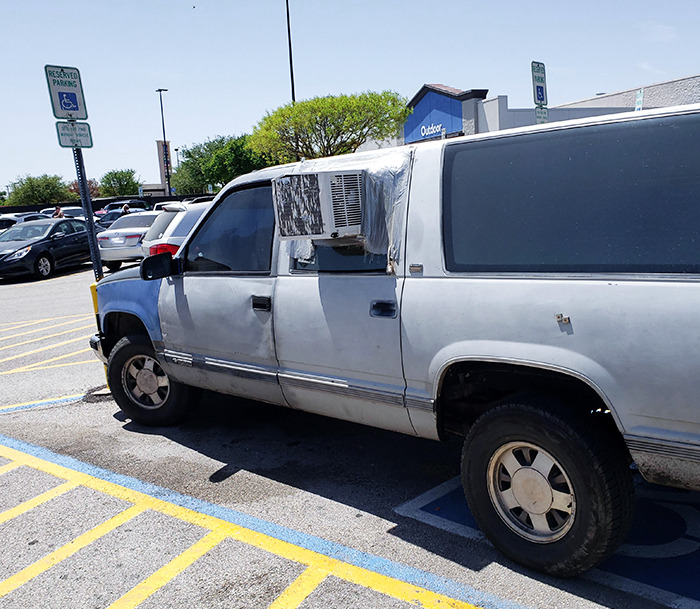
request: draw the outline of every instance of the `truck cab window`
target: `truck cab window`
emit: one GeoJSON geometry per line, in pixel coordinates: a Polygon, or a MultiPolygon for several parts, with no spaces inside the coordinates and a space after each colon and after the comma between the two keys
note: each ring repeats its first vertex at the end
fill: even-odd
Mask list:
{"type": "Polygon", "coordinates": [[[292,270],[299,271],[334,272],[343,273],[378,272],[385,272],[387,264],[387,255],[368,254],[361,245],[344,246],[330,246],[320,245],[315,248],[314,259],[308,262],[292,259],[292,270]]]}
{"type": "Polygon", "coordinates": [[[188,245],[185,263],[185,272],[241,272],[266,273],[270,271],[274,225],[274,217],[271,186],[266,185],[233,192],[220,202],[203,224],[188,245]]]}

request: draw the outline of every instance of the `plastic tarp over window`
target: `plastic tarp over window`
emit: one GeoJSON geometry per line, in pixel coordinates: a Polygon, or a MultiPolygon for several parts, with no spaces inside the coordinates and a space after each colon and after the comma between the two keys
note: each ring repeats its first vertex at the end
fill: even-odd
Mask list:
{"type": "MultiPolygon", "coordinates": [[[[413,147],[403,147],[349,155],[302,161],[288,174],[311,174],[336,171],[363,171],[365,175],[364,187],[365,191],[361,229],[362,237],[361,243],[368,254],[387,254],[389,265],[388,271],[393,270],[393,263],[399,259],[408,195],[413,147]]],[[[290,242],[290,254],[293,258],[304,261],[313,259],[315,246],[311,239],[298,239],[290,242]]]]}

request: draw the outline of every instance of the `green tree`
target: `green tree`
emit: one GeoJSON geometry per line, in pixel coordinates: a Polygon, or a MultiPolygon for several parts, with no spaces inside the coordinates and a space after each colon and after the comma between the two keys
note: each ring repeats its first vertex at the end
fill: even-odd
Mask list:
{"type": "Polygon", "coordinates": [[[132,169],[126,169],[124,170],[113,170],[103,175],[100,181],[100,187],[101,195],[106,197],[115,196],[125,196],[138,195],[139,187],[143,184],[135,176],[136,172],[132,169]]]}
{"type": "Polygon", "coordinates": [[[215,151],[203,166],[203,172],[208,182],[220,187],[237,177],[265,167],[269,165],[264,158],[253,151],[249,146],[250,136],[245,134],[238,137],[229,138],[223,147],[215,151]]]}
{"type": "Polygon", "coordinates": [[[26,176],[18,179],[14,187],[5,204],[10,206],[33,205],[45,207],[61,202],[74,200],[78,198],[75,194],[71,192],[60,176],[52,176],[45,174],[38,177],[26,176]]]}
{"type": "Polygon", "coordinates": [[[320,97],[283,106],[265,116],[255,128],[250,140],[250,147],[260,155],[281,163],[295,160],[300,157],[315,158],[351,153],[369,140],[383,141],[389,138],[398,136],[410,112],[406,99],[391,91],[385,91],[381,93],[369,92],[360,94],[320,97]]]}
{"type": "Polygon", "coordinates": [[[181,162],[171,177],[171,185],[176,188],[177,194],[200,194],[206,192],[209,182],[205,170],[205,166],[217,151],[224,148],[229,138],[219,135],[215,139],[194,145],[189,148],[184,147],[180,149],[181,162]]]}
{"type": "Polygon", "coordinates": [[[264,167],[269,164],[248,146],[249,135],[245,134],[237,137],[227,136],[218,136],[211,140],[182,149],[180,153],[182,159],[171,179],[171,183],[179,194],[197,194],[206,192],[209,185],[219,188],[238,176],[264,167]]]}

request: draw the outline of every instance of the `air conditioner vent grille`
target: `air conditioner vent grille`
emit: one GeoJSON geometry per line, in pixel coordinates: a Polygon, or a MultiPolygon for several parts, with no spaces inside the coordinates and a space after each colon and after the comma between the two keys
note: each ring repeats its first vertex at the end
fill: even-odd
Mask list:
{"type": "Polygon", "coordinates": [[[362,181],[363,173],[357,173],[355,174],[341,174],[333,175],[330,180],[331,192],[331,198],[334,222],[336,227],[346,227],[356,225],[360,225],[362,220],[362,193],[363,185],[362,181]]]}

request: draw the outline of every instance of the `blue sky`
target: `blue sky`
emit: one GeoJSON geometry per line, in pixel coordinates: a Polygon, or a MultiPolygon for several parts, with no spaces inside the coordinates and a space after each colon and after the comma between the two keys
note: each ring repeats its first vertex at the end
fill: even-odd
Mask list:
{"type": "MultiPolygon", "coordinates": [[[[48,174],[74,180],[75,172],[71,150],[59,148],[44,72],[46,63],[79,68],[95,147],[83,151],[87,175],[98,179],[109,170],[133,168],[142,181],[159,181],[155,140],[163,138],[157,88],[169,89],[163,96],[167,136],[173,148],[190,146],[220,135],[248,134],[265,113],[291,101],[284,0],[72,0],[68,2],[41,0],[0,0],[0,54],[5,68],[3,145],[0,149],[0,190],[21,176],[48,174]]],[[[609,92],[634,88],[700,73],[700,52],[697,41],[700,24],[700,4],[695,0],[618,0],[578,2],[476,2],[468,0],[290,0],[296,93],[298,100],[321,95],[391,89],[410,99],[424,83],[439,83],[462,89],[489,89],[489,96],[508,95],[510,108],[532,107],[531,60],[545,62],[550,106],[609,92]]]]}

